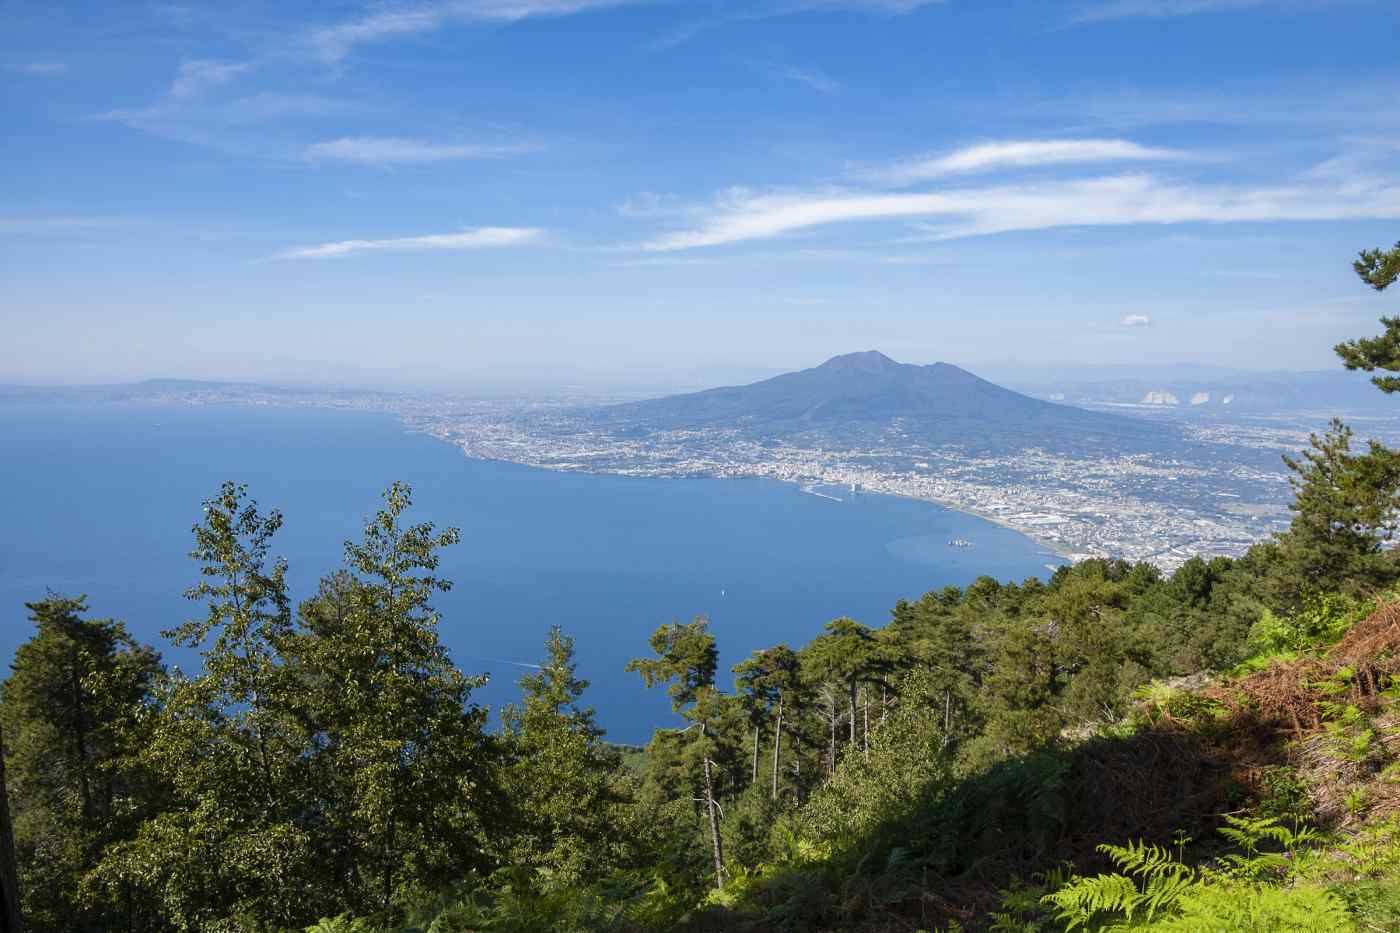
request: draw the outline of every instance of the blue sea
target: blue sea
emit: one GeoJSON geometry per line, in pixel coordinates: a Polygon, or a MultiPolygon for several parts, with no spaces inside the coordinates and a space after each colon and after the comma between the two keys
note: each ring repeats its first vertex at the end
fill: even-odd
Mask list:
{"type": "Polygon", "coordinates": [[[445,554],[441,570],[455,586],[437,599],[442,637],[460,668],[492,676],[477,698],[494,709],[518,696],[516,681],[541,656],[546,632],[556,623],[576,639],[580,673],[593,683],[586,696],[614,741],[643,743],[655,726],[672,723],[665,696],[622,670],[629,658],[648,653],[648,635],[661,623],[707,615],[722,652],[722,685],[729,686],[729,668],[755,649],[783,641],[798,647],[842,614],[880,627],[896,600],[987,574],[1004,580],[1040,576],[1060,561],[1023,536],[982,520],[911,499],[830,491],[842,501],[806,494],[794,485],[760,480],[660,479],[562,473],[468,458],[451,445],[407,430],[393,417],[355,412],[226,406],[61,407],[0,405],[4,454],[0,506],[0,653],[6,660],[31,631],[23,602],[42,598],[46,590],[88,596],[93,615],[123,619],[136,636],[161,647],[168,659],[188,670],[199,663],[197,654],[165,645],[158,632],[200,612],[180,594],[198,578],[188,554],[201,503],[225,478],[248,484],[258,502],[286,514],[274,551],[287,558],[296,597],[310,595],[320,576],[339,566],[345,539],[357,537],[386,487],[397,478],[413,484],[416,518],[462,529],[462,543],[445,554]],[[972,541],[972,548],[948,547],[953,537],[972,541]]]}

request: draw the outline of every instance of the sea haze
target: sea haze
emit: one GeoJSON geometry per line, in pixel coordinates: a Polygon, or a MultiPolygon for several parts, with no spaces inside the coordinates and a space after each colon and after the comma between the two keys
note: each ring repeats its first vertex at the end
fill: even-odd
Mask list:
{"type": "Polygon", "coordinates": [[[344,539],[357,537],[390,481],[404,479],[415,487],[414,519],[461,527],[463,543],[445,553],[441,571],[455,586],[435,602],[442,615],[441,636],[462,669],[490,674],[493,682],[476,697],[495,708],[517,696],[516,680],[541,654],[547,628],[556,623],[576,639],[581,673],[593,682],[587,698],[615,741],[642,742],[654,726],[670,722],[665,697],[621,670],[628,659],[647,652],[647,637],[658,624],[708,614],[722,651],[721,684],[729,688],[731,666],[753,649],[783,641],[799,646],[840,614],[879,627],[897,599],[986,574],[1005,580],[1045,574],[1059,560],[1019,534],[976,518],[915,500],[824,490],[840,500],[807,494],[793,485],[759,480],[665,479],[564,473],[467,458],[447,443],[408,432],[390,416],[326,410],[246,407],[0,405],[0,425],[8,452],[0,504],[0,650],[7,659],[31,631],[23,604],[53,591],[88,594],[93,615],[123,618],[137,637],[158,644],[170,660],[188,669],[199,662],[194,653],[169,649],[158,634],[200,610],[179,595],[198,578],[188,554],[201,503],[225,478],[247,483],[258,502],[287,516],[274,550],[288,559],[296,598],[312,593],[319,576],[338,565],[344,539]],[[969,540],[973,547],[949,547],[950,539],[969,540]]]}

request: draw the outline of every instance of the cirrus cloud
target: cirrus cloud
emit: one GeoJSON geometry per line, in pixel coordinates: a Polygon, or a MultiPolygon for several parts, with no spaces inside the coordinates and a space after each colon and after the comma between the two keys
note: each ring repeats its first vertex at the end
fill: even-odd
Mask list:
{"type": "Polygon", "coordinates": [[[6,66],[8,70],[23,74],[38,76],[52,76],[66,73],[68,67],[66,63],[54,61],[17,62],[6,66]]]}
{"type": "Polygon", "coordinates": [[[561,17],[594,9],[622,5],[630,0],[450,0],[407,8],[380,10],[358,18],[312,30],[305,38],[305,43],[315,57],[326,63],[335,63],[345,58],[357,45],[406,37],[432,31],[452,24],[485,23],[509,23],[532,18],[561,17]]]}
{"type": "Polygon", "coordinates": [[[333,258],[364,252],[387,251],[402,252],[470,250],[518,245],[538,240],[544,232],[537,228],[503,227],[480,227],[447,234],[438,234],[371,240],[357,239],[331,242],[305,247],[292,248],[277,254],[274,258],[282,259],[333,258]]]}
{"type": "Polygon", "coordinates": [[[1074,139],[1070,140],[1020,140],[989,142],[966,147],[946,154],[907,161],[888,167],[863,173],[868,178],[896,186],[954,175],[971,174],[1006,169],[1083,164],[1180,160],[1189,158],[1188,154],[1175,150],[1145,146],[1129,140],[1117,139],[1074,139]]]}
{"type": "Polygon", "coordinates": [[[877,193],[841,190],[755,194],[746,189],[733,189],[714,202],[694,226],[655,235],[641,244],[644,250],[662,252],[714,246],[768,238],[832,225],[884,221],[917,221],[923,239],[942,240],[981,235],[1076,226],[1121,226],[1155,224],[1308,221],[1400,218],[1400,182],[1389,176],[1326,184],[1302,183],[1255,186],[1180,182],[1150,174],[1124,174],[1083,179],[1055,180],[921,192],[877,193]]]}
{"type": "Polygon", "coordinates": [[[311,161],[327,160],[372,165],[427,163],[460,160],[476,160],[501,158],[530,151],[536,147],[523,144],[438,143],[428,141],[394,137],[346,137],[309,145],[304,152],[304,157],[311,161]]]}

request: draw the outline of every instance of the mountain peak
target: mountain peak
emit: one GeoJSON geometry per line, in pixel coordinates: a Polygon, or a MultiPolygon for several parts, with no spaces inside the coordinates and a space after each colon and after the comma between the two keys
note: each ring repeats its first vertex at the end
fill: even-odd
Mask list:
{"type": "Polygon", "coordinates": [[[901,365],[876,349],[839,355],[828,360],[818,368],[823,369],[873,372],[890,370],[901,365]]]}
{"type": "Polygon", "coordinates": [[[896,362],[876,350],[838,355],[817,366],[755,383],[614,406],[606,410],[606,419],[638,429],[693,430],[714,427],[764,438],[800,438],[820,446],[832,441],[886,444],[891,432],[926,445],[960,444],[971,449],[1079,449],[1088,444],[1097,449],[1143,435],[1153,428],[1127,418],[1052,404],[1000,387],[952,364],[915,365],[896,362]]]}

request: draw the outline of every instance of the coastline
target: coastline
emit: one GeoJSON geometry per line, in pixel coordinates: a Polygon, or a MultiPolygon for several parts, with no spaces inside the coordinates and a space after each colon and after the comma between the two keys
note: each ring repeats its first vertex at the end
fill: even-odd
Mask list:
{"type": "MultiPolygon", "coordinates": [[[[1026,528],[1022,528],[998,516],[961,507],[931,498],[886,491],[868,491],[861,494],[884,496],[933,505],[948,511],[978,519],[1016,533],[1051,555],[1072,564],[1078,562],[1084,555],[1069,551],[1062,543],[1048,540],[1026,528]]],[[[456,448],[468,459],[506,463],[537,469],[593,475],[634,476],[661,479],[679,478],[677,473],[614,469],[593,469],[574,463],[559,465],[542,464],[500,457],[485,457],[468,451],[461,443],[437,433],[430,428],[413,427],[418,430],[456,448]]],[[[804,483],[800,480],[766,476],[740,477],[708,471],[699,471],[684,475],[700,478],[725,480],[742,478],[763,479],[794,486],[802,493],[837,502],[844,502],[840,497],[816,491],[808,487],[821,484],[804,483]]]]}

